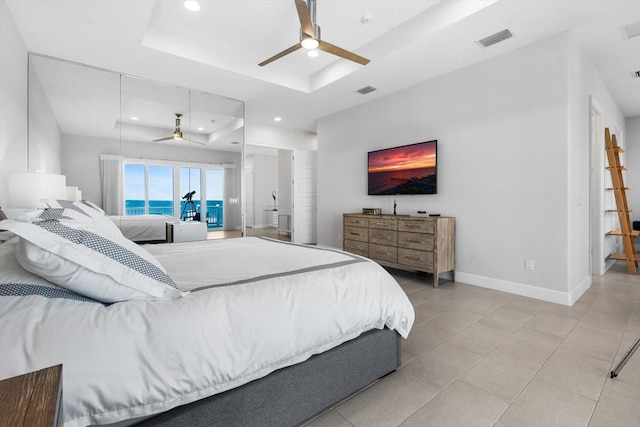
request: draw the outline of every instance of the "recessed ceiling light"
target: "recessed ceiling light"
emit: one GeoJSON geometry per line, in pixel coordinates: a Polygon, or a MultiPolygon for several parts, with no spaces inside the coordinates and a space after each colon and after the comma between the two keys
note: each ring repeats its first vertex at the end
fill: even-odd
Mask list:
{"type": "Polygon", "coordinates": [[[280,122],[282,119],[282,118],[278,116],[274,118],[274,121],[280,122]]]}
{"type": "Polygon", "coordinates": [[[188,10],[193,11],[195,12],[200,10],[200,6],[197,1],[191,0],[189,0],[184,2],[184,5],[188,10]]]}
{"type": "Polygon", "coordinates": [[[136,121],[138,120],[138,117],[133,116],[132,115],[131,120],[136,121]]]}
{"type": "Polygon", "coordinates": [[[308,56],[314,58],[318,56],[319,54],[320,53],[316,50],[309,50],[307,53],[308,56]]]}
{"type": "Polygon", "coordinates": [[[205,129],[202,127],[198,127],[197,130],[202,131],[205,129]]]}

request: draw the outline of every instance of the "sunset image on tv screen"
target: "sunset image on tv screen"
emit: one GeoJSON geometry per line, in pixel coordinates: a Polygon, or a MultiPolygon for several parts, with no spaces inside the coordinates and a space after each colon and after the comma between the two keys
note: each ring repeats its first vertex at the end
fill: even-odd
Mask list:
{"type": "Polygon", "coordinates": [[[368,195],[421,194],[437,194],[436,177],[436,154],[437,140],[422,143],[368,152],[368,195]]]}

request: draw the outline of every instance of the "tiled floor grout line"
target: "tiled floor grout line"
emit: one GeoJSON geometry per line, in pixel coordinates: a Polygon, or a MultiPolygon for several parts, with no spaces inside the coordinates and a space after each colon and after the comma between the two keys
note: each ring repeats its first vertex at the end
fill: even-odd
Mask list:
{"type": "MultiPolygon", "coordinates": [[[[446,385],[440,389],[437,393],[420,406],[403,420],[397,427],[401,425],[409,419],[426,405],[446,390],[452,384],[494,352],[497,348],[511,337],[514,333],[522,328],[522,326],[513,332],[509,331],[511,335],[505,339],[492,350],[486,354],[483,355],[472,350],[469,350],[459,346],[454,343],[448,342],[453,338],[477,324],[482,320],[508,303],[506,302],[488,314],[476,313],[484,316],[482,318],[463,329],[455,335],[447,339],[433,348],[413,358],[408,363],[401,365],[404,367],[413,361],[429,353],[434,351],[439,347],[445,343],[448,343],[463,350],[469,351],[483,356],[477,361],[471,365],[446,385]]],[[[497,423],[500,418],[508,409],[511,403],[505,401],[508,405],[500,416],[496,422],[497,423]]],[[[484,389],[478,386],[475,386],[490,394],[493,395],[490,391],[484,389]]],[[[436,318],[434,318],[420,323],[426,323],[436,318]]],[[[429,301],[427,300],[421,303],[421,305],[429,301]]],[[[497,398],[502,400],[501,398],[494,395],[497,398]]],[[[497,329],[503,329],[495,327],[497,329]]]]}
{"type": "MultiPolygon", "coordinates": [[[[422,325],[433,321],[439,317],[445,315],[447,310],[455,310],[481,316],[481,318],[459,330],[454,331],[440,326],[432,326],[454,334],[433,347],[403,362],[399,369],[406,369],[419,358],[434,352],[445,344],[482,356],[457,375],[446,384],[438,389],[436,393],[396,424],[398,426],[408,421],[430,403],[458,381],[463,381],[462,377],[497,351],[506,342],[516,334],[524,329],[548,336],[562,339],[558,344],[540,364],[530,378],[509,401],[497,396],[481,385],[470,384],[480,390],[506,403],[506,407],[497,417],[492,425],[500,424],[500,421],[522,394],[526,390],[531,386],[534,379],[549,386],[556,387],[574,395],[587,399],[593,402],[593,398],[579,391],[574,391],[560,382],[556,383],[549,377],[539,376],[541,372],[558,353],[561,347],[568,352],[576,354],[603,362],[604,360],[589,353],[585,353],[581,350],[571,347],[562,347],[569,336],[575,331],[578,324],[583,329],[608,335],[617,335],[617,321],[622,326],[620,319],[600,328],[599,318],[589,318],[585,323],[581,323],[589,313],[595,313],[599,315],[625,317],[626,322],[619,337],[616,349],[609,363],[609,370],[605,373],[607,377],[598,388],[591,388],[598,393],[590,414],[586,411],[583,412],[585,419],[588,413],[587,426],[592,423],[597,412],[602,415],[598,408],[606,388],[609,374],[617,362],[617,358],[621,358],[618,353],[627,349],[622,349],[623,341],[627,333],[632,330],[632,322],[636,310],[631,310],[629,314],[623,315],[612,310],[610,304],[620,297],[618,282],[598,283],[591,288],[589,297],[584,300],[585,307],[581,306],[579,310],[573,311],[568,315],[565,311],[557,309],[554,305],[546,305],[538,311],[535,305],[526,306],[522,304],[523,312],[531,317],[514,330],[507,329],[508,324],[504,327],[496,326],[502,323],[485,323],[486,319],[497,311],[507,307],[504,307],[520,297],[516,295],[484,314],[469,308],[469,302],[476,298],[482,303],[481,299],[492,299],[492,294],[486,295],[481,293],[468,295],[464,286],[439,295],[445,298],[442,303],[450,308],[432,318],[414,324],[414,326],[422,325]],[[462,345],[452,342],[455,338],[479,324],[495,328],[510,334],[500,341],[487,353],[478,352],[478,347],[473,345],[468,349],[462,345]],[[525,326],[542,313],[546,313],[576,320],[563,337],[543,331],[553,331],[556,329],[550,329],[547,323],[550,318],[542,319],[542,323],[525,326]],[[449,301],[446,295],[451,295],[457,292],[461,299],[455,296],[449,301]],[[461,300],[463,307],[457,305],[461,300]],[[612,293],[607,293],[608,289],[612,293]]],[[[427,304],[433,307],[439,301],[435,298],[438,294],[429,292],[416,296],[417,301],[425,297],[418,304],[411,303],[415,308],[427,304]]],[[[422,288],[414,286],[416,282],[406,277],[400,277],[399,281],[404,288],[412,289],[410,293],[405,291],[408,296],[422,291],[422,288]]],[[[325,412],[333,410],[350,426],[354,427],[358,424],[349,419],[338,410],[339,405],[362,392],[365,388],[335,405],[325,412]]],[[[631,302],[632,306],[640,301],[640,293],[631,302]]],[[[509,307],[510,310],[518,311],[517,307],[509,307]]],[[[492,306],[488,304],[482,307],[492,308],[492,306]]],[[[425,384],[435,385],[427,380],[425,384]]],[[[428,312],[424,311],[423,315],[428,316],[428,312]]],[[[624,289],[625,283],[619,283],[624,289]]],[[[580,302],[581,296],[576,303],[580,302]]],[[[531,299],[523,296],[522,298],[531,299]]],[[[610,343],[615,344],[615,341],[610,343]]]]}

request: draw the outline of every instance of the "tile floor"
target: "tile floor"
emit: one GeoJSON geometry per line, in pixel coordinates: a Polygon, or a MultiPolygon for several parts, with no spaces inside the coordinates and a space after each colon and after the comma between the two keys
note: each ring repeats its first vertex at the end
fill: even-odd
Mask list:
{"type": "Polygon", "coordinates": [[[640,349],[634,354],[615,379],[609,378],[609,373],[640,335],[640,277],[627,274],[625,264],[617,264],[604,276],[594,277],[592,287],[571,307],[564,306],[458,283],[441,281],[438,289],[431,287],[429,278],[395,270],[391,271],[408,295],[415,307],[416,321],[408,339],[402,343],[402,366],[398,370],[352,396],[307,424],[307,427],[392,426],[494,426],[498,427],[551,426],[640,426],[640,349]]]}

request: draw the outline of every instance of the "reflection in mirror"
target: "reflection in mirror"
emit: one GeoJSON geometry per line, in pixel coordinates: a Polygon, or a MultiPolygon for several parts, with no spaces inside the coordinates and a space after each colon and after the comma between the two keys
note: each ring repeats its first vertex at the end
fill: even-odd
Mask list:
{"type": "Polygon", "coordinates": [[[164,240],[166,221],[201,221],[211,237],[217,231],[232,231],[241,236],[243,226],[241,205],[242,157],[244,130],[244,107],[242,102],[223,97],[32,54],[30,60],[30,87],[43,89],[30,91],[29,100],[30,124],[30,144],[45,136],[34,125],[52,115],[60,131],[61,146],[60,153],[62,174],[67,176],[67,185],[79,187],[83,198],[101,207],[123,230],[131,228],[129,238],[137,241],[164,240]],[[158,223],[156,230],[145,234],[135,230],[142,224],[158,223]],[[42,105],[50,105],[51,113],[47,114],[42,105]]]}

